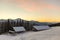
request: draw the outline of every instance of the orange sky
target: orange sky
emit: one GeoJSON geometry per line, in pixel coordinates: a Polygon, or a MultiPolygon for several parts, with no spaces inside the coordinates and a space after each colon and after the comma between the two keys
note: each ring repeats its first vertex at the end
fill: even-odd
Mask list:
{"type": "Polygon", "coordinates": [[[17,18],[21,18],[27,20],[34,20],[44,22],[60,22],[60,1],[58,0],[2,0],[4,1],[1,0],[0,3],[0,15],[1,13],[0,17],[1,19],[14,18],[14,19],[17,18]]]}

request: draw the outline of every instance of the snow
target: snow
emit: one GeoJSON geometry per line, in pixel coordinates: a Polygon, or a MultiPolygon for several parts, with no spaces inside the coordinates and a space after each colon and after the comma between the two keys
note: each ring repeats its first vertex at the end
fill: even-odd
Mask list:
{"type": "Polygon", "coordinates": [[[13,27],[16,32],[25,31],[24,27],[13,27]]]}
{"type": "Polygon", "coordinates": [[[47,26],[33,26],[35,29],[40,30],[49,29],[51,27],[47,26]]]}
{"type": "Polygon", "coordinates": [[[60,40],[60,27],[52,27],[51,29],[42,31],[34,32],[33,31],[22,33],[14,35],[8,33],[0,35],[0,40],[60,40]]]}

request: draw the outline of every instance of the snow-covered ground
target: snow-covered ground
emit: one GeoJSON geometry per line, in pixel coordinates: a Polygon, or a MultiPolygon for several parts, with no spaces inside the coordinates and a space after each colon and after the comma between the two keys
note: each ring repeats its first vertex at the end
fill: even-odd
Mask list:
{"type": "Polygon", "coordinates": [[[18,34],[14,36],[10,34],[9,33],[0,35],[0,40],[60,40],[60,27],[52,27],[51,29],[42,31],[34,32],[27,32],[18,34]]]}

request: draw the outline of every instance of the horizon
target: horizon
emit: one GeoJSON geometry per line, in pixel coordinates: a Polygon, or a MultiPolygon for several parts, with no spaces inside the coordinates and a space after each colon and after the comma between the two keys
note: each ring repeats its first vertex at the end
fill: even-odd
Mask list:
{"type": "Polygon", "coordinates": [[[33,20],[41,22],[60,22],[60,1],[58,0],[0,0],[0,19],[12,19],[21,18],[25,20],[33,20]]]}

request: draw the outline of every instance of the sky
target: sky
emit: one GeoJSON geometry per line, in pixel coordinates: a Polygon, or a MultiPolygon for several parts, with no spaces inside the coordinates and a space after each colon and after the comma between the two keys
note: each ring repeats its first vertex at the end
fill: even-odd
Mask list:
{"type": "Polygon", "coordinates": [[[0,19],[13,19],[20,18],[26,20],[33,20],[41,22],[60,22],[60,0],[0,0],[0,19]]]}

